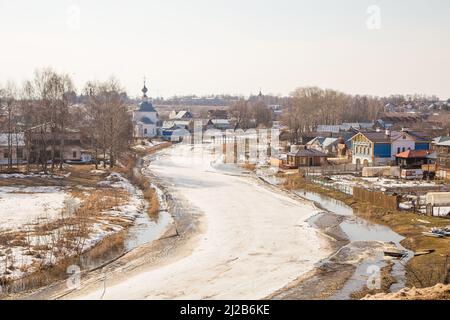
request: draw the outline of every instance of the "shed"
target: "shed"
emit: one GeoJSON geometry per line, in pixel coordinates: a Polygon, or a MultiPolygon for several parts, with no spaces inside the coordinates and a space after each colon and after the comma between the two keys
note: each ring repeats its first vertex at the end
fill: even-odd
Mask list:
{"type": "Polygon", "coordinates": [[[430,192],[426,194],[426,203],[427,205],[436,206],[450,206],[450,192],[430,192]]]}
{"type": "Polygon", "coordinates": [[[312,149],[308,149],[304,148],[306,149],[301,149],[295,152],[288,153],[287,158],[287,166],[295,168],[302,167],[306,167],[321,166],[326,162],[327,156],[326,154],[320,151],[312,149]]]}
{"type": "Polygon", "coordinates": [[[426,194],[426,209],[427,215],[434,216],[443,216],[448,217],[450,210],[450,192],[430,192],[426,194]]]}

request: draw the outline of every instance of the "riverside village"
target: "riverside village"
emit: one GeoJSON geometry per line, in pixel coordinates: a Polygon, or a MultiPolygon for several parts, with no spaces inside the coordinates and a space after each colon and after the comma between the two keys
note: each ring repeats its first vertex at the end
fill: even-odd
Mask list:
{"type": "Polygon", "coordinates": [[[187,96],[164,99],[151,96],[151,86],[144,80],[140,96],[130,97],[115,79],[104,82],[89,82],[77,92],[69,76],[42,68],[28,84],[34,88],[31,96],[29,88],[5,87],[0,92],[0,285],[2,298],[99,298],[102,294],[109,298],[120,298],[124,286],[136,286],[128,298],[230,298],[239,293],[243,299],[368,299],[404,297],[448,298],[450,239],[450,102],[424,96],[364,97],[312,87],[299,88],[287,97],[258,93],[245,98],[237,96],[187,96]],[[118,284],[103,292],[102,285],[93,281],[101,276],[94,271],[101,266],[118,284]],[[66,287],[64,281],[81,272],[90,280],[66,287]],[[123,266],[132,264],[138,269],[125,278],[123,266]],[[180,250],[194,250],[189,256],[180,256],[180,250]],[[207,237],[195,244],[191,241],[202,234],[207,237]],[[144,271],[151,264],[151,285],[147,280],[150,274],[144,271]],[[222,252],[217,254],[215,245],[221,245],[222,252]],[[186,272],[192,268],[199,268],[201,272],[186,272]],[[236,286],[244,274],[247,280],[236,286]],[[51,95],[41,88],[52,88],[51,95]],[[169,258],[178,262],[167,264],[169,258]]]}

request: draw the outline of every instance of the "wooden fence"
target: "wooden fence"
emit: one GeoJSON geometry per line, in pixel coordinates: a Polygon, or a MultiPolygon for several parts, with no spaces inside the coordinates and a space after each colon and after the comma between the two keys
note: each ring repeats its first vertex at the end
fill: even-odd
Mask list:
{"type": "Polygon", "coordinates": [[[353,164],[349,163],[351,164],[328,165],[326,165],[318,167],[309,167],[301,168],[299,169],[305,171],[305,175],[331,175],[348,174],[361,173],[363,167],[361,165],[353,164]]]}
{"type": "Polygon", "coordinates": [[[311,175],[306,175],[305,178],[314,183],[319,184],[325,188],[329,189],[333,189],[349,195],[353,195],[353,187],[348,185],[340,184],[331,181],[327,181],[322,178],[323,177],[311,175]]]}
{"type": "Polygon", "coordinates": [[[382,207],[388,209],[396,210],[399,208],[400,196],[396,195],[386,194],[380,191],[375,191],[357,187],[353,187],[353,195],[355,199],[362,201],[368,202],[376,206],[382,207]]]}

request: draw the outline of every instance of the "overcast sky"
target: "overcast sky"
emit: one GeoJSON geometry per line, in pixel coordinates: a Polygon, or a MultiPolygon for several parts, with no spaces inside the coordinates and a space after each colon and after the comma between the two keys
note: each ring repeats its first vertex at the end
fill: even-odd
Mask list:
{"type": "Polygon", "coordinates": [[[298,86],[314,85],[341,90],[350,93],[385,95],[399,93],[417,93],[434,94],[446,99],[450,98],[450,0],[339,0],[94,0],[42,0],[38,1],[0,0],[0,83],[10,80],[21,81],[32,76],[35,68],[47,66],[72,74],[79,88],[89,79],[106,79],[111,75],[118,77],[131,95],[139,95],[144,75],[148,78],[151,96],[169,96],[177,94],[196,94],[225,93],[249,95],[262,89],[264,93],[288,94],[298,86]]]}

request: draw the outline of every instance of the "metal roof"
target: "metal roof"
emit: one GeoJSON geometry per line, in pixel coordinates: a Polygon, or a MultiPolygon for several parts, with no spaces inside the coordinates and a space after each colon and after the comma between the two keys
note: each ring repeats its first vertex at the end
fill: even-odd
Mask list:
{"type": "Polygon", "coordinates": [[[295,152],[288,153],[288,155],[298,157],[326,157],[328,156],[324,153],[320,151],[313,149],[301,149],[295,152]]]}
{"type": "Polygon", "coordinates": [[[427,156],[431,153],[427,150],[407,150],[396,155],[397,158],[409,159],[414,158],[427,158],[427,156]]]}
{"type": "Polygon", "coordinates": [[[144,112],[156,112],[156,111],[153,106],[151,102],[147,101],[143,101],[139,106],[139,111],[144,112]]]}

